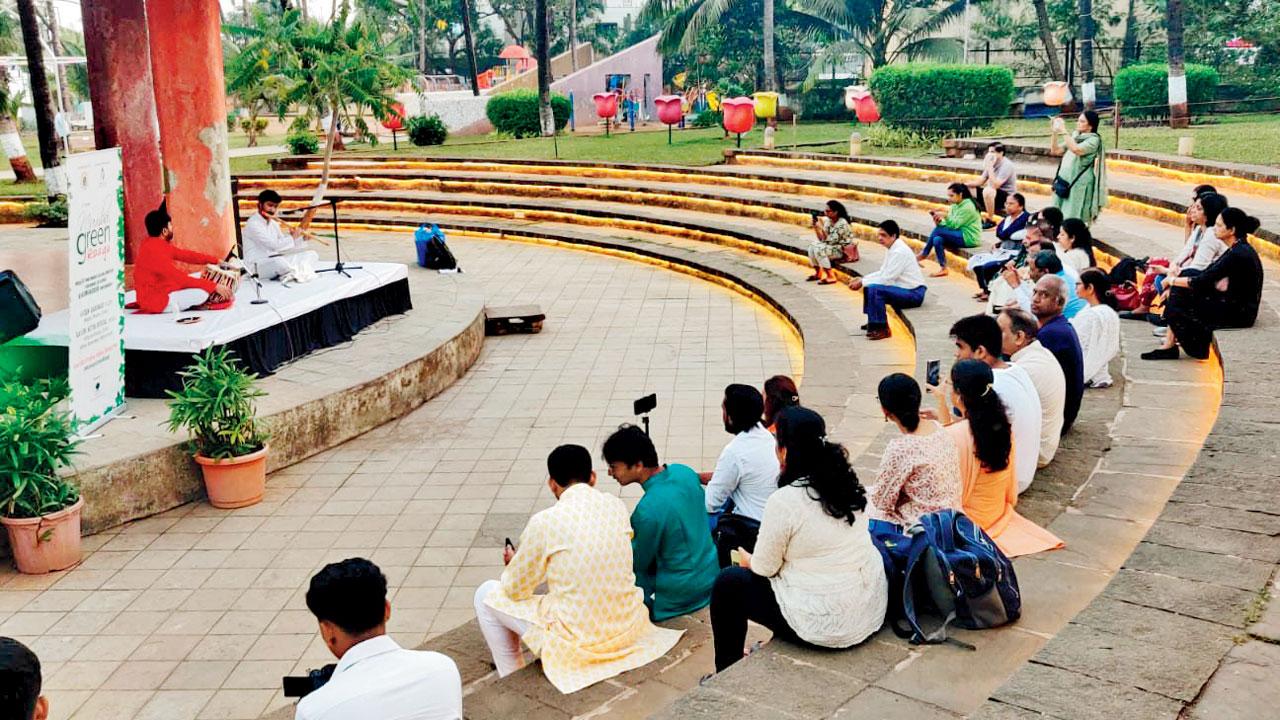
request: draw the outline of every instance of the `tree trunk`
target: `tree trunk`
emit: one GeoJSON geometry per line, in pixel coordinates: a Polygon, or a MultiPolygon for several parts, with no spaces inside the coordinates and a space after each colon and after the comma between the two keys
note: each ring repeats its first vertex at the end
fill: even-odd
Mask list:
{"type": "Polygon", "coordinates": [[[462,22],[472,90],[474,96],[479,96],[480,92],[478,85],[478,69],[471,23],[471,6],[469,0],[460,0],[462,12],[462,22]]]}
{"type": "Polygon", "coordinates": [[[571,65],[571,70],[575,73],[578,69],[578,61],[576,49],[577,45],[577,20],[578,4],[577,0],[569,0],[568,44],[570,53],[571,65]]]}
{"type": "MultiPolygon", "coordinates": [[[[52,0],[46,0],[44,20],[49,34],[49,44],[51,52],[55,59],[64,56],[65,52],[60,36],[60,27],[57,14],[52,0]]],[[[56,63],[56,75],[58,84],[60,107],[61,111],[68,113],[71,111],[71,102],[65,65],[56,63]]]]}
{"type": "Polygon", "coordinates": [[[537,45],[536,55],[540,121],[543,136],[553,136],[556,130],[554,117],[550,100],[550,86],[552,82],[550,60],[550,43],[548,9],[548,0],[535,0],[535,30],[537,45]]]}
{"type": "Polygon", "coordinates": [[[419,6],[419,22],[417,42],[418,48],[418,58],[417,67],[422,74],[427,74],[427,26],[426,9],[425,3],[419,6]]]}
{"type": "Polygon", "coordinates": [[[15,119],[6,110],[0,109],[0,142],[6,154],[17,183],[35,183],[39,181],[26,154],[15,119]]]}
{"type": "Polygon", "coordinates": [[[1039,34],[1047,56],[1051,80],[1066,80],[1065,76],[1057,54],[1057,50],[1053,40],[1052,30],[1045,0],[1033,0],[1038,22],[1039,34]]]}
{"type": "Polygon", "coordinates": [[[32,92],[32,101],[36,117],[42,166],[45,170],[46,186],[51,196],[61,191],[56,170],[61,162],[61,154],[55,131],[53,105],[51,100],[34,0],[16,0],[27,59],[32,92]]]}
{"type": "Polygon", "coordinates": [[[775,0],[763,0],[763,83],[766,91],[777,91],[775,79],[777,74],[776,69],[775,46],[775,0]]]}
{"type": "Polygon", "coordinates": [[[1094,48],[1095,26],[1092,14],[1093,13],[1092,0],[1079,0],[1079,31],[1081,40],[1080,51],[1080,65],[1082,77],[1082,92],[1084,108],[1088,110],[1094,108],[1096,104],[1096,88],[1094,78],[1094,48]]]}
{"type": "Polygon", "coordinates": [[[1137,62],[1136,54],[1137,34],[1136,0],[1128,0],[1126,26],[1123,40],[1121,68],[1137,62]]]}
{"type": "Polygon", "coordinates": [[[331,113],[328,133],[326,139],[326,146],[322,166],[322,173],[320,181],[312,200],[312,204],[316,204],[322,200],[327,190],[330,175],[332,156],[338,141],[338,127],[339,107],[338,100],[333,100],[330,109],[331,113]]]}
{"type": "Polygon", "coordinates": [[[1182,0],[1167,0],[1167,31],[1169,104],[1170,128],[1184,128],[1189,125],[1184,58],[1183,36],[1184,32],[1183,5],[1182,0]]]}

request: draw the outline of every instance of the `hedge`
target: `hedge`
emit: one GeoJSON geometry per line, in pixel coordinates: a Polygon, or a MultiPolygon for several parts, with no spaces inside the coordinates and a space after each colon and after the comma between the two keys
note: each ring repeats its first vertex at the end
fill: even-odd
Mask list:
{"type": "Polygon", "coordinates": [[[839,86],[821,83],[808,90],[800,93],[799,100],[801,111],[801,117],[806,120],[824,120],[849,121],[853,120],[853,114],[844,106],[844,98],[845,88],[843,84],[839,86]]]}
{"type": "Polygon", "coordinates": [[[407,129],[410,141],[417,146],[442,145],[448,137],[448,129],[438,115],[433,114],[424,116],[416,116],[409,119],[407,129]]]}
{"type": "MultiPolygon", "coordinates": [[[[539,136],[541,132],[539,116],[538,93],[530,89],[519,89],[492,96],[486,104],[486,115],[491,123],[498,132],[508,134],[518,138],[539,136]]],[[[566,96],[554,92],[550,98],[557,131],[563,129],[567,124],[571,109],[570,101],[566,96]]]]}
{"type": "MultiPolygon", "coordinates": [[[[1140,117],[1163,117],[1168,115],[1168,65],[1159,63],[1130,65],[1117,72],[1114,79],[1114,96],[1121,104],[1121,111],[1124,115],[1140,117]]],[[[1219,74],[1213,67],[1188,63],[1185,67],[1188,103],[1202,103],[1214,100],[1219,80],[1219,74]]]]}
{"type": "Polygon", "coordinates": [[[1014,94],[1014,77],[1012,71],[1002,66],[991,66],[910,63],[884,66],[872,72],[869,85],[885,123],[895,127],[962,131],[990,125],[994,118],[1007,116],[1014,94]]]}

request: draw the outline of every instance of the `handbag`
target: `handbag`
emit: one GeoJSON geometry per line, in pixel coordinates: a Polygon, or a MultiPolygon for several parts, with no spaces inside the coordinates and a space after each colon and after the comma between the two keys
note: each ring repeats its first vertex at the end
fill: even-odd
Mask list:
{"type": "MultiPolygon", "coordinates": [[[[1058,197],[1065,200],[1069,198],[1072,188],[1091,167],[1092,163],[1083,168],[1070,183],[1066,182],[1056,174],[1051,187],[1054,194],[1058,197]]],[[[1068,151],[1064,150],[1063,158],[1059,161],[1058,171],[1060,172],[1063,161],[1068,151]]],[[[1101,154],[1101,148],[1098,153],[1101,154]]]]}
{"type": "Polygon", "coordinates": [[[1121,284],[1114,286],[1109,291],[1116,301],[1118,310],[1126,310],[1131,311],[1137,308],[1141,305],[1140,298],[1140,291],[1136,284],[1132,281],[1126,281],[1121,284]]]}

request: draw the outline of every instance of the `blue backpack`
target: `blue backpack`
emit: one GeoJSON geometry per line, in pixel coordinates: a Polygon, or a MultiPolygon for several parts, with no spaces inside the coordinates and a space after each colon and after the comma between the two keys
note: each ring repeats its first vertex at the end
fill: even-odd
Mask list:
{"type": "Polygon", "coordinates": [[[872,530],[873,540],[882,554],[890,586],[890,621],[896,634],[909,639],[913,644],[951,642],[971,648],[968,644],[947,638],[946,628],[952,623],[967,630],[997,627],[1017,620],[1021,613],[1021,597],[1012,563],[986,534],[963,513],[953,510],[943,510],[922,516],[905,534],[886,524],[872,530]],[[932,613],[942,618],[941,626],[927,632],[920,623],[920,613],[932,613]]]}

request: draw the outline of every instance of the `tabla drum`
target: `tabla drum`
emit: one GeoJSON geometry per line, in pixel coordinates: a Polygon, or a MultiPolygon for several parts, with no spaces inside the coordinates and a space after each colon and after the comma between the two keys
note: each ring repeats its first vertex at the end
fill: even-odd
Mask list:
{"type": "Polygon", "coordinates": [[[202,274],[202,278],[213,282],[220,287],[226,289],[230,295],[234,296],[240,286],[242,278],[241,271],[237,268],[224,268],[217,265],[207,264],[202,274]]]}

